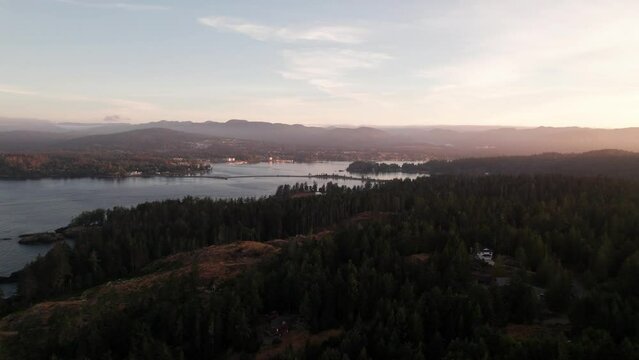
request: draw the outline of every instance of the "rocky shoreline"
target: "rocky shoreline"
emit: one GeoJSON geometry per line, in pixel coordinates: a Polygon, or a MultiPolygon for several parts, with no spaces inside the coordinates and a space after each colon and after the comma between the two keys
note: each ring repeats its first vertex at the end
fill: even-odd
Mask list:
{"type": "Polygon", "coordinates": [[[25,234],[21,235],[20,234],[18,242],[23,245],[44,244],[49,244],[60,241],[62,241],[66,238],[61,233],[51,232],[44,232],[40,233],[25,234]]]}
{"type": "Polygon", "coordinates": [[[0,276],[0,284],[4,284],[17,283],[20,275],[21,273],[21,271],[17,271],[12,273],[8,276],[0,276]]]}
{"type": "Polygon", "coordinates": [[[57,229],[54,231],[36,233],[24,234],[19,236],[18,243],[25,245],[31,245],[50,244],[70,239],[75,239],[79,237],[81,233],[87,230],[86,227],[80,226],[70,226],[57,229]]]}

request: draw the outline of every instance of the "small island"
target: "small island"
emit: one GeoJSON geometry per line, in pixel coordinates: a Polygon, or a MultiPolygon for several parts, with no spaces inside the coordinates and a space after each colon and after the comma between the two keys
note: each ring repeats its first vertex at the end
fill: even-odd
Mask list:
{"type": "Polygon", "coordinates": [[[81,235],[102,224],[105,215],[105,211],[99,208],[98,210],[88,211],[82,213],[72,220],[71,223],[67,226],[59,228],[54,231],[50,231],[35,233],[23,234],[19,236],[18,242],[23,245],[33,245],[50,244],[67,240],[73,240],[78,239],[81,235]]]}
{"type": "Polygon", "coordinates": [[[351,173],[366,174],[395,173],[427,173],[427,163],[404,163],[400,165],[396,163],[389,163],[369,161],[355,161],[348,166],[347,171],[351,173]]]}
{"type": "Polygon", "coordinates": [[[20,235],[18,242],[23,245],[45,244],[49,244],[65,240],[65,236],[61,233],[53,232],[43,232],[41,233],[33,233],[20,235]]]}

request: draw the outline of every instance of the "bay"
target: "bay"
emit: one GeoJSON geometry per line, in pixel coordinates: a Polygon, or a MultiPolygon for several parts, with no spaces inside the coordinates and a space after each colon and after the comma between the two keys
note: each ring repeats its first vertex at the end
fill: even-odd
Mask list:
{"type": "MultiPolygon", "coordinates": [[[[272,195],[279,185],[299,182],[316,183],[320,186],[330,181],[347,186],[362,185],[360,180],[338,180],[274,177],[263,176],[297,176],[325,174],[356,176],[345,172],[349,162],[319,162],[307,163],[214,164],[210,175],[223,177],[244,176],[258,176],[253,177],[222,179],[199,177],[165,177],[110,179],[81,178],[77,179],[51,179],[8,181],[0,181],[0,239],[10,239],[0,241],[0,276],[7,276],[50,249],[52,245],[19,245],[18,236],[25,233],[49,231],[66,225],[82,211],[119,206],[129,207],[143,202],[170,199],[177,199],[187,196],[221,198],[256,197],[272,195]]],[[[415,177],[415,175],[393,174],[384,174],[377,177],[388,179],[398,177],[415,177]]],[[[14,292],[11,287],[4,286],[2,289],[5,294],[14,292]]]]}

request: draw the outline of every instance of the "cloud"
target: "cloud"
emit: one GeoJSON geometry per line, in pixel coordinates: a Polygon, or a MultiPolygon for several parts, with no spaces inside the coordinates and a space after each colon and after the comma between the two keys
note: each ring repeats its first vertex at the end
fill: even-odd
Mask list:
{"type": "Polygon", "coordinates": [[[118,115],[108,115],[110,116],[105,116],[103,119],[103,121],[108,123],[125,122],[130,121],[130,118],[125,117],[118,115]]]}
{"type": "Polygon", "coordinates": [[[111,98],[93,98],[75,97],[76,100],[84,101],[99,102],[103,103],[108,104],[117,108],[133,110],[138,111],[156,111],[161,108],[157,105],[152,103],[132,100],[127,99],[111,98]]]}
{"type": "Polygon", "coordinates": [[[32,91],[18,88],[6,85],[0,84],[0,93],[3,93],[13,95],[23,95],[21,96],[30,95],[36,95],[38,94],[32,91]]]}
{"type": "Polygon", "coordinates": [[[615,118],[630,118],[638,112],[627,106],[620,108],[621,99],[636,99],[639,89],[639,37],[628,35],[636,32],[636,17],[639,12],[636,2],[624,1],[610,3],[562,1],[516,2],[505,4],[500,1],[485,1],[480,5],[454,9],[444,22],[438,18],[436,26],[438,35],[453,39],[448,45],[455,49],[442,62],[432,62],[415,73],[424,83],[423,101],[433,117],[451,119],[466,117],[496,120],[500,122],[540,122],[578,121],[615,118]],[[612,98],[618,98],[617,107],[609,106],[612,98]]]}
{"type": "Polygon", "coordinates": [[[300,28],[288,27],[279,27],[269,26],[253,23],[240,19],[221,16],[211,16],[197,19],[200,24],[211,27],[221,31],[234,32],[245,35],[260,41],[279,41],[286,42],[309,41],[333,43],[353,44],[363,42],[366,32],[364,29],[350,26],[320,26],[300,28]]]}
{"type": "Polygon", "coordinates": [[[533,85],[534,80],[548,80],[539,83],[548,84],[557,79],[570,77],[571,82],[579,78],[592,80],[596,77],[605,77],[609,80],[624,80],[633,65],[639,54],[639,38],[626,35],[635,28],[635,15],[622,16],[616,8],[607,5],[579,4],[572,2],[523,5],[517,1],[518,6],[490,6],[472,9],[456,18],[449,19],[449,26],[463,28],[465,32],[472,34],[466,41],[481,45],[476,47],[468,47],[464,55],[441,64],[432,64],[418,74],[428,79],[456,86],[492,86],[517,83],[533,85]],[[544,11],[527,11],[540,6],[544,11]],[[475,24],[470,27],[464,23],[475,24]]]}
{"type": "Polygon", "coordinates": [[[143,112],[156,111],[160,109],[158,106],[152,103],[145,102],[126,99],[105,97],[95,97],[72,94],[62,94],[58,93],[52,94],[45,93],[19,88],[12,86],[0,84],[0,93],[10,94],[11,95],[35,97],[59,101],[93,103],[102,104],[110,107],[115,111],[130,111],[143,112]]]}
{"type": "Polygon", "coordinates": [[[171,8],[163,5],[149,4],[142,4],[119,2],[114,2],[104,1],[100,2],[87,0],[58,0],[58,2],[74,5],[88,7],[96,8],[113,9],[117,9],[135,11],[149,11],[168,10],[171,8]]]}
{"type": "Polygon", "coordinates": [[[393,58],[389,55],[381,53],[360,51],[345,49],[315,49],[313,50],[286,50],[282,53],[288,69],[279,73],[285,78],[304,81],[323,92],[333,96],[357,99],[361,99],[365,96],[364,92],[355,90],[356,85],[349,81],[349,74],[358,71],[375,69],[384,62],[393,58]]]}
{"type": "MultiPolygon", "coordinates": [[[[356,86],[348,78],[349,74],[358,70],[375,68],[392,57],[385,54],[373,52],[333,48],[320,48],[309,50],[284,50],[282,55],[286,64],[286,69],[279,72],[284,78],[304,81],[318,90],[335,97],[355,99],[364,99],[365,92],[356,91],[356,86]]],[[[223,31],[239,33],[259,41],[275,41],[288,43],[301,42],[309,42],[339,44],[356,44],[364,42],[368,30],[359,27],[330,25],[309,27],[276,27],[250,22],[246,20],[221,16],[211,16],[198,19],[201,24],[223,31]]]]}

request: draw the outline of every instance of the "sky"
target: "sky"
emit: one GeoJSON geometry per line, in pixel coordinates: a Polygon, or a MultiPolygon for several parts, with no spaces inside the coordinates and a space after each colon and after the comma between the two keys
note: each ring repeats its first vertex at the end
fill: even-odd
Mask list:
{"type": "Polygon", "coordinates": [[[329,0],[315,1],[279,0],[0,0],[0,116],[82,122],[142,122],[160,120],[220,121],[239,119],[319,125],[374,125],[378,126],[447,125],[577,126],[612,128],[639,126],[639,1],[487,0],[477,1],[441,0],[329,0]]]}

